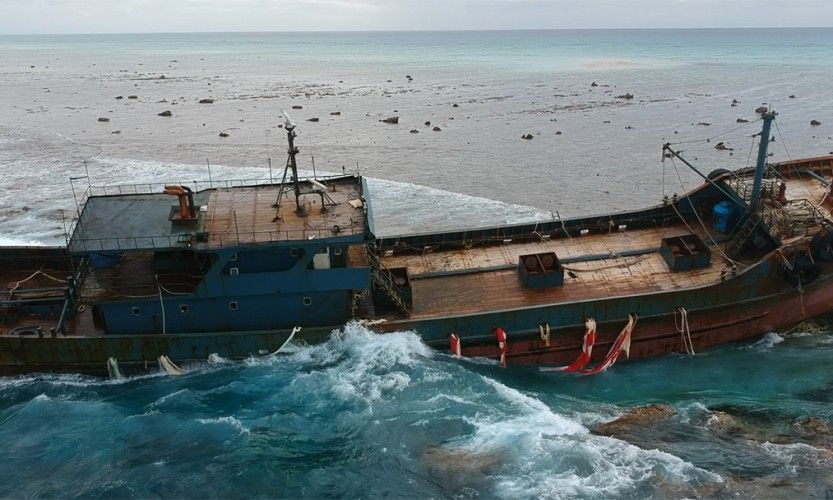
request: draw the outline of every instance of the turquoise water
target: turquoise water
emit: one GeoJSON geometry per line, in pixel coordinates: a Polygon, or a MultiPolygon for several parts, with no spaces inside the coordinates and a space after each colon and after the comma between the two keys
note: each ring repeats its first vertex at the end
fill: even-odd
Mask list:
{"type": "MultiPolygon", "coordinates": [[[[833,29],[781,30],[639,30],[401,33],[198,34],[0,37],[0,242],[59,243],[63,240],[63,215],[75,211],[68,177],[90,175],[92,184],[207,178],[204,160],[210,157],[214,178],[266,178],[266,156],[281,164],[284,153],[278,110],[297,105],[303,169],[310,171],[312,154],[320,171],[360,168],[371,179],[377,227],[385,234],[505,223],[641,207],[701,182],[695,174],[683,170],[681,184],[660,162],[661,143],[701,139],[736,127],[738,117],[752,118],[760,103],[774,103],[781,114],[773,159],[827,154],[833,147],[833,29]],[[378,123],[395,112],[400,118],[399,128],[378,123]],[[156,116],[163,106],[175,112],[169,121],[156,116]],[[615,99],[624,91],[637,94],[632,102],[615,99]],[[443,128],[436,134],[422,124],[427,120],[443,128]],[[196,102],[209,95],[216,100],[210,107],[196,102]]],[[[824,322],[808,323],[749,344],[727,346],[696,354],[620,364],[600,376],[578,378],[478,360],[455,360],[426,348],[412,332],[377,336],[351,324],[320,347],[294,343],[286,356],[230,363],[215,357],[180,378],[156,374],[116,382],[66,374],[0,378],[0,496],[167,497],[563,497],[824,496],[833,490],[833,395],[833,330],[824,322]],[[637,407],[660,403],[672,406],[665,419],[631,426],[619,439],[595,435],[590,430],[637,407]]],[[[702,144],[687,154],[703,169],[745,167],[755,124],[726,136],[736,155],[702,144]]]]}
{"type": "Polygon", "coordinates": [[[672,496],[702,494],[821,494],[831,487],[832,454],[816,442],[796,437],[794,422],[812,415],[830,423],[833,418],[829,364],[833,351],[833,334],[825,327],[813,335],[770,336],[756,343],[728,346],[689,357],[675,356],[618,366],[597,377],[543,374],[526,367],[501,368],[489,360],[458,360],[426,348],[412,332],[373,335],[357,325],[349,325],[321,346],[293,343],[285,356],[231,363],[217,357],[181,376],[150,375],[116,382],[78,376],[30,376],[0,380],[0,436],[5,444],[0,471],[0,496],[158,497],[467,497],[478,496],[507,498],[672,496]],[[659,402],[669,403],[677,413],[658,425],[644,425],[632,432],[634,444],[588,432],[597,423],[620,415],[625,408],[659,402]],[[757,437],[726,435],[708,425],[713,410],[725,411],[759,429],[757,437]]]}

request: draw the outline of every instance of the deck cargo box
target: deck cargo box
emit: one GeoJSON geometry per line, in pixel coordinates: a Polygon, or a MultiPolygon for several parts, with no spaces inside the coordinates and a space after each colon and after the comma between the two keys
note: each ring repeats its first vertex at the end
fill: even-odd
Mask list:
{"type": "Polygon", "coordinates": [[[554,252],[546,252],[544,253],[520,255],[518,265],[519,277],[524,285],[529,288],[541,288],[559,286],[563,284],[564,270],[554,252]]]}
{"type": "Polygon", "coordinates": [[[711,252],[707,245],[695,234],[686,234],[686,235],[664,238],[661,243],[660,252],[671,270],[677,272],[708,267],[710,264],[711,252]]]}

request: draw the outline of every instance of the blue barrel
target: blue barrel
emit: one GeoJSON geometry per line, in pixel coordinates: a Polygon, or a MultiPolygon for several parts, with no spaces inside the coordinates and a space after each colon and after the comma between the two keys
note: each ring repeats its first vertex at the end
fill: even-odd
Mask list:
{"type": "Polygon", "coordinates": [[[713,206],[713,226],[715,230],[724,233],[729,233],[733,229],[737,222],[737,214],[734,205],[729,201],[723,201],[713,206]]]}

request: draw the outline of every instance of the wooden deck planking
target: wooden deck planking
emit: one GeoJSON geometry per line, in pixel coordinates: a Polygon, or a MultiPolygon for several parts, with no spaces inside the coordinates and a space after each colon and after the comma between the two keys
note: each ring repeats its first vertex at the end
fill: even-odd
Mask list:
{"type": "Polygon", "coordinates": [[[684,234],[689,232],[683,225],[663,228],[655,228],[582,236],[576,236],[571,239],[561,239],[537,242],[518,243],[415,255],[400,255],[384,256],[383,261],[388,268],[407,267],[411,276],[417,276],[429,273],[446,272],[517,264],[520,255],[554,251],[560,259],[573,258],[655,248],[659,247],[662,238],[684,234]]]}
{"type": "Polygon", "coordinates": [[[577,273],[577,279],[566,275],[564,285],[560,287],[537,289],[526,288],[519,280],[517,271],[513,269],[480,273],[453,275],[422,279],[412,281],[413,295],[412,318],[429,317],[440,315],[463,314],[545,304],[578,301],[613,296],[687,288],[717,282],[725,266],[721,265],[720,256],[713,256],[713,263],[709,268],[677,273],[670,272],[663,258],[657,253],[647,255],[574,264],[569,267],[585,270],[577,273]],[[607,267],[618,264],[624,267],[607,267]]]}
{"type": "Polygon", "coordinates": [[[564,265],[576,274],[576,279],[565,273],[565,284],[560,287],[537,289],[527,288],[520,282],[516,268],[479,272],[475,270],[517,264],[520,255],[553,251],[562,259],[646,249],[658,248],[662,238],[688,233],[688,229],[683,226],[644,229],[539,242],[521,243],[415,255],[386,256],[383,260],[388,268],[407,267],[412,278],[413,300],[412,318],[442,315],[463,314],[553,303],[567,302],[621,295],[679,289],[717,282],[726,267],[719,253],[713,251],[711,267],[679,273],[671,272],[662,256],[657,252],[633,256],[568,263],[564,265]]]}

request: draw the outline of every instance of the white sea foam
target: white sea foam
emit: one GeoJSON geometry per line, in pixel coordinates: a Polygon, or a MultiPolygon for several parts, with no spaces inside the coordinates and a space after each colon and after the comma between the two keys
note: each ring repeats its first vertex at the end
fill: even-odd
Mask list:
{"type": "Polygon", "coordinates": [[[197,418],[195,421],[201,424],[208,425],[218,425],[229,426],[236,430],[242,434],[250,434],[250,429],[243,425],[241,421],[232,416],[222,416],[224,417],[206,418],[197,418]]]}
{"type": "Polygon", "coordinates": [[[774,332],[767,332],[761,339],[752,344],[744,347],[748,349],[759,350],[767,350],[784,341],[784,337],[774,332]]]}

